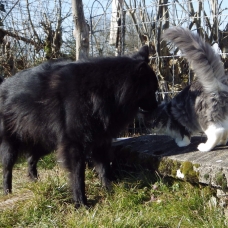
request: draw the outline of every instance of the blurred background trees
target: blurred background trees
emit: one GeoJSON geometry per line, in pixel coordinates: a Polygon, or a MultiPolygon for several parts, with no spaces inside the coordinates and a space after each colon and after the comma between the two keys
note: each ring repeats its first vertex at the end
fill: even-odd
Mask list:
{"type": "Polygon", "coordinates": [[[0,74],[5,77],[13,75],[18,71],[38,64],[46,60],[61,57],[75,59],[76,53],[76,41],[81,37],[76,38],[79,32],[75,30],[76,26],[81,20],[77,21],[80,15],[73,15],[75,8],[74,2],[81,2],[78,7],[83,10],[84,23],[81,27],[87,32],[87,54],[90,56],[98,56],[121,55],[132,53],[145,44],[149,45],[150,49],[151,63],[159,78],[161,91],[164,97],[167,92],[172,95],[194,79],[194,76],[189,69],[186,61],[178,55],[181,53],[175,47],[162,41],[161,36],[164,30],[170,26],[180,26],[187,27],[201,35],[205,40],[215,46],[217,51],[221,52],[221,56],[226,68],[228,68],[227,54],[228,52],[228,19],[227,21],[228,10],[226,6],[225,0],[151,0],[83,0],[40,0],[0,0],[0,74]]]}

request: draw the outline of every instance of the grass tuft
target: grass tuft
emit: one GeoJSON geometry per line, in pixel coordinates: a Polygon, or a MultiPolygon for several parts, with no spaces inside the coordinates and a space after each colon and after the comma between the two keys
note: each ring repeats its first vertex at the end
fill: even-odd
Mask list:
{"type": "Polygon", "coordinates": [[[93,169],[86,169],[86,189],[89,205],[89,210],[83,207],[77,210],[75,210],[72,200],[72,196],[68,184],[67,173],[57,165],[53,154],[46,157],[39,165],[40,180],[36,182],[30,182],[26,175],[27,168],[27,164],[22,162],[16,167],[17,171],[13,173],[13,187],[14,193],[9,196],[4,196],[0,197],[0,227],[60,227],[84,227],[89,228],[116,227],[120,228],[133,227],[165,227],[169,228],[176,227],[194,228],[211,227],[220,228],[227,227],[227,221],[222,212],[222,209],[218,206],[213,206],[209,203],[212,196],[214,196],[214,192],[210,187],[198,186],[193,186],[189,183],[177,181],[169,178],[162,178],[157,174],[147,170],[140,168],[132,170],[119,167],[116,173],[117,180],[113,184],[113,190],[109,192],[102,188],[96,174],[93,169]]]}

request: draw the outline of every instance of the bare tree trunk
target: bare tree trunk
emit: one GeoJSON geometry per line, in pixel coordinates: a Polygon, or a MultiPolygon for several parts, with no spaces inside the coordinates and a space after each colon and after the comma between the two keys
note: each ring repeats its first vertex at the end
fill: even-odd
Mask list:
{"type": "Polygon", "coordinates": [[[89,49],[89,25],[86,23],[84,15],[82,0],[72,0],[72,10],[74,22],[75,23],[74,36],[76,40],[76,60],[82,59],[83,58],[88,57],[89,49]]]}
{"type": "Polygon", "coordinates": [[[211,7],[212,13],[214,17],[213,18],[213,37],[212,39],[216,42],[218,42],[218,1],[216,0],[211,0],[211,7]]]}

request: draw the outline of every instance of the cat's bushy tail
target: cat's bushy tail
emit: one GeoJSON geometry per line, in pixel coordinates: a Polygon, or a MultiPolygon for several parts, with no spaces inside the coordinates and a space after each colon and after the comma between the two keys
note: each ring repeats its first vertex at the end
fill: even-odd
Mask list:
{"type": "Polygon", "coordinates": [[[197,79],[202,85],[205,91],[207,92],[228,91],[228,86],[225,84],[227,77],[225,73],[224,67],[219,55],[215,53],[214,49],[207,43],[203,41],[199,35],[181,27],[172,27],[164,31],[163,39],[167,41],[170,40],[180,49],[182,53],[190,63],[191,68],[192,68],[196,75],[197,79]]]}

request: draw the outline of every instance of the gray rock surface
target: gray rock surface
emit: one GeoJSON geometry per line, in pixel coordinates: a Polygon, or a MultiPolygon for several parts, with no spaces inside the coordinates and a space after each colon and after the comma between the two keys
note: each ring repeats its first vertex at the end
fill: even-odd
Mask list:
{"type": "Polygon", "coordinates": [[[196,136],[192,137],[190,146],[184,147],[178,147],[172,138],[162,135],[147,135],[126,139],[121,141],[113,142],[112,153],[115,158],[133,166],[138,164],[145,168],[158,171],[160,174],[182,179],[195,183],[200,183],[210,185],[219,188],[226,192],[228,185],[227,186],[228,173],[228,146],[224,146],[216,147],[213,151],[207,152],[201,152],[197,150],[198,144],[206,141],[206,137],[196,136]]]}

